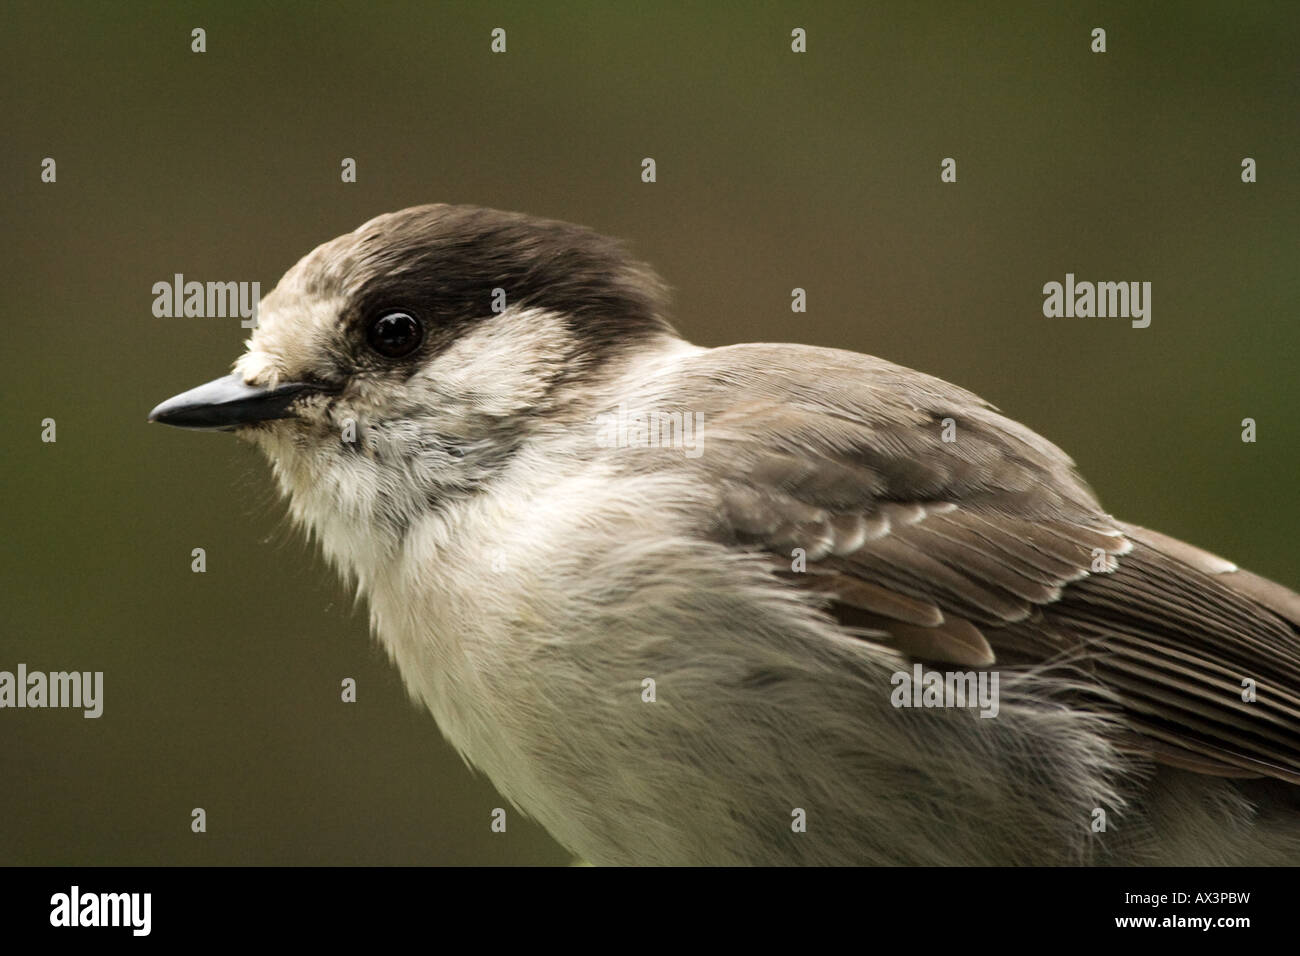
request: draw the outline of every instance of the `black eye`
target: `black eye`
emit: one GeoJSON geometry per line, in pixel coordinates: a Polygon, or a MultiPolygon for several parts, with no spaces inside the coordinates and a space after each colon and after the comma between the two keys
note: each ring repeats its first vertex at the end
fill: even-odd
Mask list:
{"type": "Polygon", "coordinates": [[[371,321],[366,331],[367,344],[379,354],[389,358],[397,358],[410,354],[421,344],[423,337],[423,329],[418,320],[408,313],[397,311],[386,313],[371,321]]]}

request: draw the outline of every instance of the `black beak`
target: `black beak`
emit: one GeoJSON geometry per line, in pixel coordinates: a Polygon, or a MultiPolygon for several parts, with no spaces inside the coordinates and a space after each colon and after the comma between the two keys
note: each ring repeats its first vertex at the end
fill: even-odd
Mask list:
{"type": "Polygon", "coordinates": [[[162,402],[149,413],[148,420],[184,428],[210,430],[230,430],[240,425],[291,417],[290,408],[297,397],[306,391],[322,391],[321,387],[300,383],[287,383],[270,390],[246,384],[239,374],[231,374],[199,386],[162,402]]]}

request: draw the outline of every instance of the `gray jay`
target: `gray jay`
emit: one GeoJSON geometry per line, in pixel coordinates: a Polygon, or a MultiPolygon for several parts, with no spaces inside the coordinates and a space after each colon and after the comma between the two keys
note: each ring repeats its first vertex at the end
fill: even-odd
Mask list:
{"type": "Polygon", "coordinates": [[[369,605],[374,633],[448,740],[508,798],[578,856],[595,864],[1300,864],[1300,596],[1210,553],[1108,515],[1060,449],[960,387],[867,355],[798,345],[692,346],[668,324],[661,281],[615,242],[579,226],[469,206],[427,205],[380,216],[309,253],[260,304],[259,324],[231,374],[162,402],[149,419],[182,427],[233,431],[265,452],[292,515],[369,605]]]}

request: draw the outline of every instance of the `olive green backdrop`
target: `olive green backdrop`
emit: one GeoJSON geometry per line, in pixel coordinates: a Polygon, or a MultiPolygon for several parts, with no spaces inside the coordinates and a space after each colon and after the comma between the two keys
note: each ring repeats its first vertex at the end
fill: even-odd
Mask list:
{"type": "Polygon", "coordinates": [[[0,710],[0,864],[559,863],[569,855],[512,811],[505,835],[490,832],[490,812],[503,801],[444,744],[431,718],[413,707],[351,598],[287,524],[261,459],[234,439],[145,425],[155,402],[226,371],[246,335],[234,319],[153,318],[151,285],[180,272],[193,279],[273,282],[309,249],[379,213],[430,201],[470,202],[576,221],[624,238],[674,286],[677,327],[699,344],[785,339],[871,352],[967,386],[1068,450],[1111,511],[1198,543],[1296,588],[1300,583],[1296,528],[1300,89],[1300,7],[1294,3],[754,4],[63,4],[42,2],[0,12],[3,366],[3,547],[0,668],[104,670],[105,714],[95,721],[70,711],[0,710]],[[1119,319],[1044,319],[1041,286],[1070,271],[1081,279],[1152,281],[1153,324],[1139,331],[1119,319]],[[808,314],[790,313],[791,288],[807,289],[808,314]],[[507,29],[508,53],[489,52],[491,28],[507,29]],[[358,160],[358,183],[340,183],[342,157],[358,160]],[[339,703],[340,680],[358,681],[358,703],[339,703]],[[207,809],[208,833],[190,833],[191,808],[207,809]],[[1244,156],[1258,160],[1258,184],[1239,181],[1244,156]],[[958,160],[957,184],[939,182],[942,158],[958,160]],[[1094,26],[1107,28],[1108,53],[1089,52],[1094,26]],[[790,52],[791,28],[807,29],[808,53],[790,52]],[[40,183],[40,161],[56,158],[58,183],[40,183]],[[190,30],[207,29],[207,53],[190,53],[190,30]],[[655,158],[659,182],[641,183],[640,161],[655,158]],[[193,547],[207,549],[207,573],[190,572],[193,547]],[[1258,421],[1258,443],[1239,440],[1244,417],[1258,421]],[[57,420],[57,443],[39,440],[45,417],[57,420]]]}

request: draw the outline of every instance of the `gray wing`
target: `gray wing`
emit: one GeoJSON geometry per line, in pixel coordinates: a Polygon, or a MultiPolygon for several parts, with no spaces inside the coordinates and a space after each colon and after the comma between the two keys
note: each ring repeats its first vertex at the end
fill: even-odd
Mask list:
{"type": "Polygon", "coordinates": [[[734,546],[771,553],[774,569],[794,586],[816,590],[843,625],[915,659],[973,667],[1034,665],[1065,661],[1092,674],[1120,700],[1136,749],[1163,763],[1222,776],[1272,776],[1300,784],[1300,596],[1199,549],[1107,516],[1059,449],[964,390],[928,376],[859,354],[792,345],[750,345],[711,350],[689,361],[671,392],[684,409],[704,413],[703,453],[689,465],[705,471],[702,480],[719,491],[713,536],[734,546]],[[791,571],[794,548],[806,552],[806,572],[791,571]],[[1245,679],[1255,682],[1255,702],[1241,699],[1245,679]]]}

